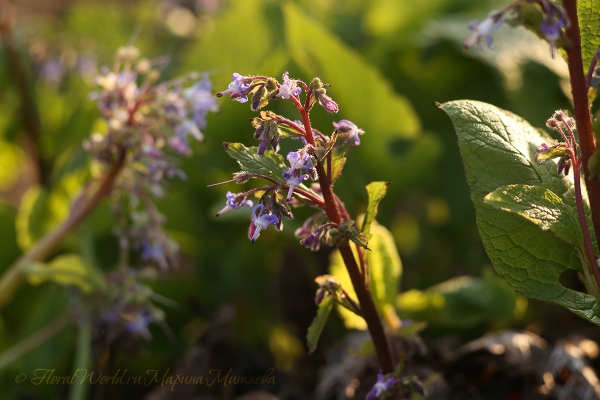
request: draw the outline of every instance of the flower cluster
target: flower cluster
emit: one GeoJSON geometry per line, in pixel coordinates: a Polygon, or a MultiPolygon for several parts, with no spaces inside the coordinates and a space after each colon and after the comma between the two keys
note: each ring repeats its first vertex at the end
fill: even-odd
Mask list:
{"type": "Polygon", "coordinates": [[[563,29],[568,27],[570,23],[563,8],[549,0],[517,0],[502,9],[492,11],[487,18],[480,22],[476,20],[470,22],[469,28],[475,32],[462,44],[465,49],[477,44],[478,50],[482,50],[481,40],[484,40],[489,48],[491,48],[492,42],[491,34],[500,28],[507,19],[514,25],[522,25],[530,29],[543,38],[550,44],[551,53],[554,57],[555,49],[564,45],[564,36],[563,29]]]}
{"type": "Polygon", "coordinates": [[[258,111],[274,100],[290,100],[301,113],[302,120],[289,119],[270,111],[260,111],[260,115],[250,120],[254,130],[254,137],[258,142],[258,148],[250,148],[237,144],[237,149],[244,148],[245,154],[230,152],[231,156],[237,159],[242,169],[231,181],[242,185],[252,179],[263,179],[269,181],[269,185],[239,193],[226,192],[226,206],[216,215],[245,207],[252,208],[248,239],[253,243],[265,229],[272,225],[278,230],[282,230],[283,218],[292,219],[291,206],[308,205],[322,210],[309,219],[296,233],[303,245],[314,251],[318,250],[322,242],[331,245],[342,239],[358,240],[358,236],[353,226],[354,222],[349,220],[344,224],[329,223],[324,211],[325,203],[320,186],[325,179],[331,185],[340,174],[345,162],[345,158],[352,147],[360,145],[360,138],[365,132],[352,122],[344,119],[333,123],[334,132],[328,136],[313,128],[309,122],[308,113],[317,103],[329,112],[338,112],[338,104],[326,94],[329,86],[316,77],[308,84],[298,79],[292,79],[285,71],[281,83],[274,78],[265,76],[245,76],[238,73],[233,73],[233,80],[225,91],[217,93],[218,97],[228,95],[239,103],[249,102],[252,110],[258,111]],[[280,141],[287,138],[299,140],[303,145],[298,150],[287,152],[287,162],[278,154],[280,141]],[[260,197],[259,202],[255,205],[247,198],[251,193],[260,197]],[[310,180],[320,183],[308,185],[310,180]],[[279,192],[285,190],[285,196],[279,192]],[[322,172],[317,172],[320,165],[322,172]]]}
{"type": "Polygon", "coordinates": [[[552,159],[559,158],[557,165],[557,171],[559,175],[564,172],[565,177],[569,173],[571,166],[575,163],[580,161],[576,151],[577,145],[574,134],[575,122],[573,118],[569,117],[566,111],[558,110],[553,115],[546,123],[548,127],[559,132],[563,138],[564,142],[555,141],[554,146],[549,146],[544,142],[536,152],[536,160],[541,163],[547,160],[552,159]]]}
{"type": "Polygon", "coordinates": [[[173,306],[174,302],[155,293],[143,280],[155,276],[150,270],[135,270],[127,268],[120,271],[116,271],[105,275],[105,285],[88,295],[76,294],[80,298],[73,299],[79,304],[87,304],[86,313],[91,309],[93,328],[92,349],[95,357],[99,358],[106,349],[118,347],[128,351],[134,351],[142,338],[149,341],[152,337],[149,328],[150,324],[157,323],[164,326],[164,311],[153,304],[152,299],[160,301],[164,304],[173,306]]]}
{"type": "Polygon", "coordinates": [[[317,174],[313,164],[311,161],[311,157],[308,151],[308,147],[305,147],[296,152],[291,152],[286,156],[290,164],[290,168],[283,172],[282,176],[286,181],[289,186],[289,188],[286,200],[290,201],[294,188],[298,187],[302,183],[310,178],[317,180],[317,174]],[[302,173],[302,169],[308,172],[309,173],[302,173]]]}
{"type": "Polygon", "coordinates": [[[476,20],[471,21],[469,25],[469,29],[475,31],[463,44],[463,48],[468,49],[476,43],[479,50],[483,50],[481,42],[483,38],[488,46],[491,50],[493,38],[491,37],[491,33],[497,31],[504,23],[503,13],[498,11],[492,11],[487,18],[480,22],[476,20]]]}
{"type": "Polygon", "coordinates": [[[360,145],[360,140],[359,135],[365,134],[364,130],[358,128],[355,124],[350,121],[346,120],[341,120],[338,122],[333,124],[339,134],[347,135],[348,139],[353,141],[356,146],[360,145]]]}
{"type": "Polygon", "coordinates": [[[172,157],[167,154],[166,149],[178,155],[191,155],[188,137],[202,141],[208,112],[216,112],[218,109],[207,74],[185,89],[184,84],[194,78],[195,74],[166,82],[160,82],[160,60],[152,61],[141,57],[138,49],[132,46],[118,48],[113,68],[103,67],[94,82],[100,89],[89,96],[98,102],[98,107],[107,125],[107,130],[104,134],[94,133],[83,145],[100,163],[111,165],[120,157],[125,157],[125,163],[115,185],[113,209],[121,222],[117,230],[120,245],[123,250],[139,250],[142,261],[154,261],[163,271],[176,263],[177,245],[163,232],[164,219],[153,204],[152,198],[165,196],[165,180],[175,177],[185,178],[185,174],[175,166],[172,157]]]}

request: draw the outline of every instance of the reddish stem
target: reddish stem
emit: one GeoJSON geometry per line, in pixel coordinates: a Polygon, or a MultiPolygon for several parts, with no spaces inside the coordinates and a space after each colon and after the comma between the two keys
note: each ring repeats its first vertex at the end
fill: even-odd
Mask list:
{"type": "MultiPolygon", "coordinates": [[[[592,120],[588,101],[586,81],[582,57],[582,52],[577,11],[577,0],[564,0],[563,5],[570,21],[570,25],[566,30],[566,35],[571,42],[571,46],[566,49],[568,60],[568,65],[570,76],[571,89],[573,98],[575,119],[579,136],[579,143],[581,150],[581,164],[583,168],[585,184],[587,190],[590,206],[593,226],[596,238],[600,237],[600,181],[591,179],[588,168],[588,163],[596,148],[592,126],[592,120]]],[[[598,265],[591,265],[594,270],[598,269],[598,265]]]]}
{"type": "MultiPolygon", "coordinates": [[[[368,282],[365,282],[364,277],[360,270],[353,253],[348,244],[337,246],[343,259],[357,296],[362,315],[365,320],[375,348],[381,369],[384,373],[393,373],[394,369],[394,365],[384,328],[376,307],[370,292],[370,286],[368,282]]],[[[330,221],[339,225],[342,221],[341,213],[328,176],[321,161],[317,161],[316,166],[320,186],[325,204],[325,211],[330,221]]],[[[292,100],[300,112],[304,126],[306,135],[305,138],[310,145],[315,146],[315,142],[312,131],[308,108],[303,107],[298,99],[295,99],[292,95],[292,100]]],[[[309,104],[309,99],[310,93],[307,93],[307,97],[306,104],[309,104]]]]}
{"type": "Polygon", "coordinates": [[[576,201],[578,216],[582,230],[586,255],[595,279],[597,287],[600,288],[600,269],[598,268],[598,264],[596,260],[594,250],[591,241],[583,204],[580,179],[581,175],[581,159],[573,159],[573,165],[574,181],[576,201]]]}

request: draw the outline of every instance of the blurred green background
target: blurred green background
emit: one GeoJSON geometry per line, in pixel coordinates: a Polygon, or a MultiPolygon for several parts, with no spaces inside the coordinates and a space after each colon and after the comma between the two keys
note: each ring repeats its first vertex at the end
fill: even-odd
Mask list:
{"type": "MultiPolygon", "coordinates": [[[[340,105],[340,113],[332,116],[317,108],[312,114],[314,127],[330,134],[333,120],[349,119],[365,131],[360,148],[355,148],[335,189],[353,216],[365,211],[367,197],[363,186],[376,179],[393,182],[381,204],[377,220],[392,232],[403,263],[401,290],[413,294],[400,303],[399,315],[429,321],[425,338],[452,334],[471,339],[491,328],[537,326],[544,330],[553,314],[569,321],[574,318],[557,307],[545,306],[516,297],[493,273],[479,238],[453,128],[435,103],[467,98],[488,102],[517,113],[540,128],[557,108],[570,108],[565,92],[566,67],[562,59],[551,59],[547,45],[523,30],[502,29],[495,37],[495,49],[462,51],[461,43],[469,34],[468,21],[483,17],[504,2],[473,0],[289,0],[226,0],[168,1],[142,0],[122,2],[78,1],[16,2],[17,20],[12,36],[38,109],[40,125],[37,163],[24,133],[31,118],[21,112],[22,94],[7,66],[12,55],[3,48],[0,59],[0,270],[4,270],[19,256],[31,233],[23,223],[27,194],[40,185],[54,196],[52,212],[40,216],[39,235],[67,214],[69,202],[86,179],[89,159],[80,142],[103,127],[95,103],[89,99],[96,67],[110,65],[116,48],[133,42],[147,58],[166,56],[171,59],[162,76],[171,78],[193,70],[210,72],[214,92],[226,89],[233,72],[280,77],[283,71],[309,82],[315,75],[332,85],[327,92],[340,105]],[[472,276],[470,291],[460,292],[465,283],[434,289],[434,293],[455,293],[441,310],[425,289],[458,276],[472,276]],[[503,301],[490,301],[490,287],[496,288],[503,301]]],[[[123,354],[115,364],[135,375],[151,369],[164,370],[183,358],[224,304],[235,310],[233,342],[264,365],[277,367],[279,373],[296,376],[296,393],[310,394],[314,388],[318,366],[324,362],[324,350],[346,334],[340,319],[329,320],[318,353],[308,358],[304,337],[314,314],[315,277],[328,271],[328,248],[314,254],[298,245],[292,233],[312,212],[300,208],[280,233],[267,229],[253,246],[247,241],[248,212],[228,213],[217,220],[214,215],[223,205],[226,191],[237,191],[235,184],[206,188],[209,184],[230,179],[238,165],[223,152],[223,141],[256,145],[248,119],[255,115],[245,106],[224,98],[219,100],[220,113],[209,115],[204,142],[193,144],[194,155],[179,162],[189,179],[172,181],[158,207],[168,217],[167,228],[181,246],[182,268],[152,283],[154,291],[179,303],[175,309],[165,307],[166,321],[177,340],[171,341],[156,324],[150,327],[153,337],[134,358],[123,354]],[[309,364],[316,369],[300,379],[298,371],[309,364]]],[[[57,374],[68,375],[72,369],[76,329],[72,326],[0,371],[2,399],[65,398],[70,385],[16,385],[14,375],[40,368],[57,368],[57,374]]],[[[69,308],[69,290],[51,283],[24,287],[0,315],[0,352],[41,328],[69,308]]],[[[106,272],[115,267],[118,246],[111,232],[113,221],[105,203],[78,232],[92,236],[98,265],[106,272]]],[[[105,389],[115,398],[142,396],[153,387],[125,386],[105,389]]],[[[272,102],[273,110],[296,120],[292,104],[272,102]]],[[[60,249],[65,252],[84,251],[75,234],[60,249]]]]}

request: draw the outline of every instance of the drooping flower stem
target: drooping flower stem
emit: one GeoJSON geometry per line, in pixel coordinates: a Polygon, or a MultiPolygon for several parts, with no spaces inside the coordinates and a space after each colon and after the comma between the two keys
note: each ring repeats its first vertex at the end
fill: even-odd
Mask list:
{"type": "MultiPolygon", "coordinates": [[[[360,309],[365,320],[375,348],[381,369],[385,373],[392,373],[395,369],[384,328],[371,294],[369,282],[364,279],[351,248],[346,244],[338,246],[358,299],[360,309]]],[[[325,204],[324,208],[330,222],[337,224],[342,223],[342,218],[330,180],[321,161],[317,161],[316,166],[320,186],[325,204]]],[[[308,107],[302,106],[299,100],[292,96],[291,98],[300,112],[304,126],[305,138],[310,145],[315,146],[315,142],[312,131],[308,107]]],[[[311,92],[307,92],[307,99],[310,98],[311,92]]]]}
{"type": "Polygon", "coordinates": [[[591,240],[584,209],[581,188],[581,158],[573,163],[574,182],[576,201],[578,216],[582,230],[586,255],[598,289],[595,289],[592,294],[599,293],[600,287],[600,270],[597,263],[593,247],[591,240]]]}
{"type": "MultiPolygon", "coordinates": [[[[588,163],[595,149],[591,115],[588,101],[586,81],[582,57],[582,52],[577,11],[577,0],[564,0],[563,5],[570,21],[570,26],[566,28],[566,35],[571,42],[571,46],[566,49],[567,54],[571,88],[573,98],[574,112],[579,138],[579,143],[581,150],[581,164],[583,167],[584,179],[589,199],[593,226],[596,238],[600,237],[600,180],[590,179],[590,174],[588,170],[588,163]]],[[[597,264],[592,266],[596,275],[597,264]]]]}
{"type": "Polygon", "coordinates": [[[75,204],[69,217],[44,237],[32,248],[12,264],[0,278],[0,308],[4,307],[13,298],[14,294],[21,286],[25,282],[22,273],[22,268],[29,263],[45,259],[74,229],[78,227],[93,210],[99,205],[101,201],[110,191],[116,178],[124,164],[126,156],[126,150],[120,147],[117,158],[112,167],[100,180],[96,185],[88,185],[84,190],[75,204]]]}

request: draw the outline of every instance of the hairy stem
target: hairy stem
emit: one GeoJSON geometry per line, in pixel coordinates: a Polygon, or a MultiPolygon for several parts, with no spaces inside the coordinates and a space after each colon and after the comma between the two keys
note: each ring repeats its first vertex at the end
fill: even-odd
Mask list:
{"type": "Polygon", "coordinates": [[[384,374],[394,372],[394,365],[381,319],[378,313],[369,288],[364,281],[351,248],[348,245],[338,246],[347,269],[357,296],[362,314],[367,324],[369,332],[372,338],[381,369],[384,374]]]}
{"type": "MultiPolygon", "coordinates": [[[[344,261],[358,299],[359,305],[362,315],[366,322],[375,348],[381,369],[385,373],[393,373],[394,369],[394,365],[384,328],[371,294],[369,282],[365,282],[363,274],[359,268],[351,248],[346,244],[337,246],[344,261]]],[[[332,223],[339,224],[343,221],[330,180],[321,161],[317,161],[316,166],[320,185],[325,205],[325,211],[329,219],[332,223]]],[[[315,146],[308,109],[303,107],[300,102],[292,97],[297,107],[300,111],[306,134],[306,140],[310,145],[315,146]]]]}
{"type": "Polygon", "coordinates": [[[96,208],[104,197],[110,192],[114,181],[123,166],[125,159],[125,150],[121,148],[116,161],[111,170],[106,173],[98,183],[98,185],[90,185],[82,194],[80,198],[75,204],[69,217],[65,220],[52,231],[45,236],[32,248],[18,259],[5,272],[0,279],[0,309],[11,301],[16,291],[20,288],[24,281],[21,271],[24,266],[35,261],[40,261],[44,259],[96,208]],[[92,190],[97,187],[95,191],[92,190]]]}
{"type": "MultiPolygon", "coordinates": [[[[568,60],[568,65],[570,76],[571,89],[573,98],[575,119],[579,136],[579,143],[581,150],[582,162],[585,184],[588,194],[591,211],[592,222],[596,238],[600,238],[600,181],[590,179],[590,175],[588,169],[588,163],[596,148],[592,126],[592,120],[588,101],[586,81],[582,57],[582,52],[577,11],[577,0],[564,0],[563,5],[571,24],[566,30],[566,35],[571,42],[571,46],[566,49],[568,60]]],[[[595,270],[599,269],[595,261],[592,267],[595,270]]]]}
{"type": "Polygon", "coordinates": [[[595,279],[597,287],[600,288],[600,270],[596,261],[594,250],[591,241],[583,204],[580,179],[581,173],[581,160],[575,160],[573,164],[574,181],[576,201],[578,216],[582,230],[586,255],[595,279]]]}

